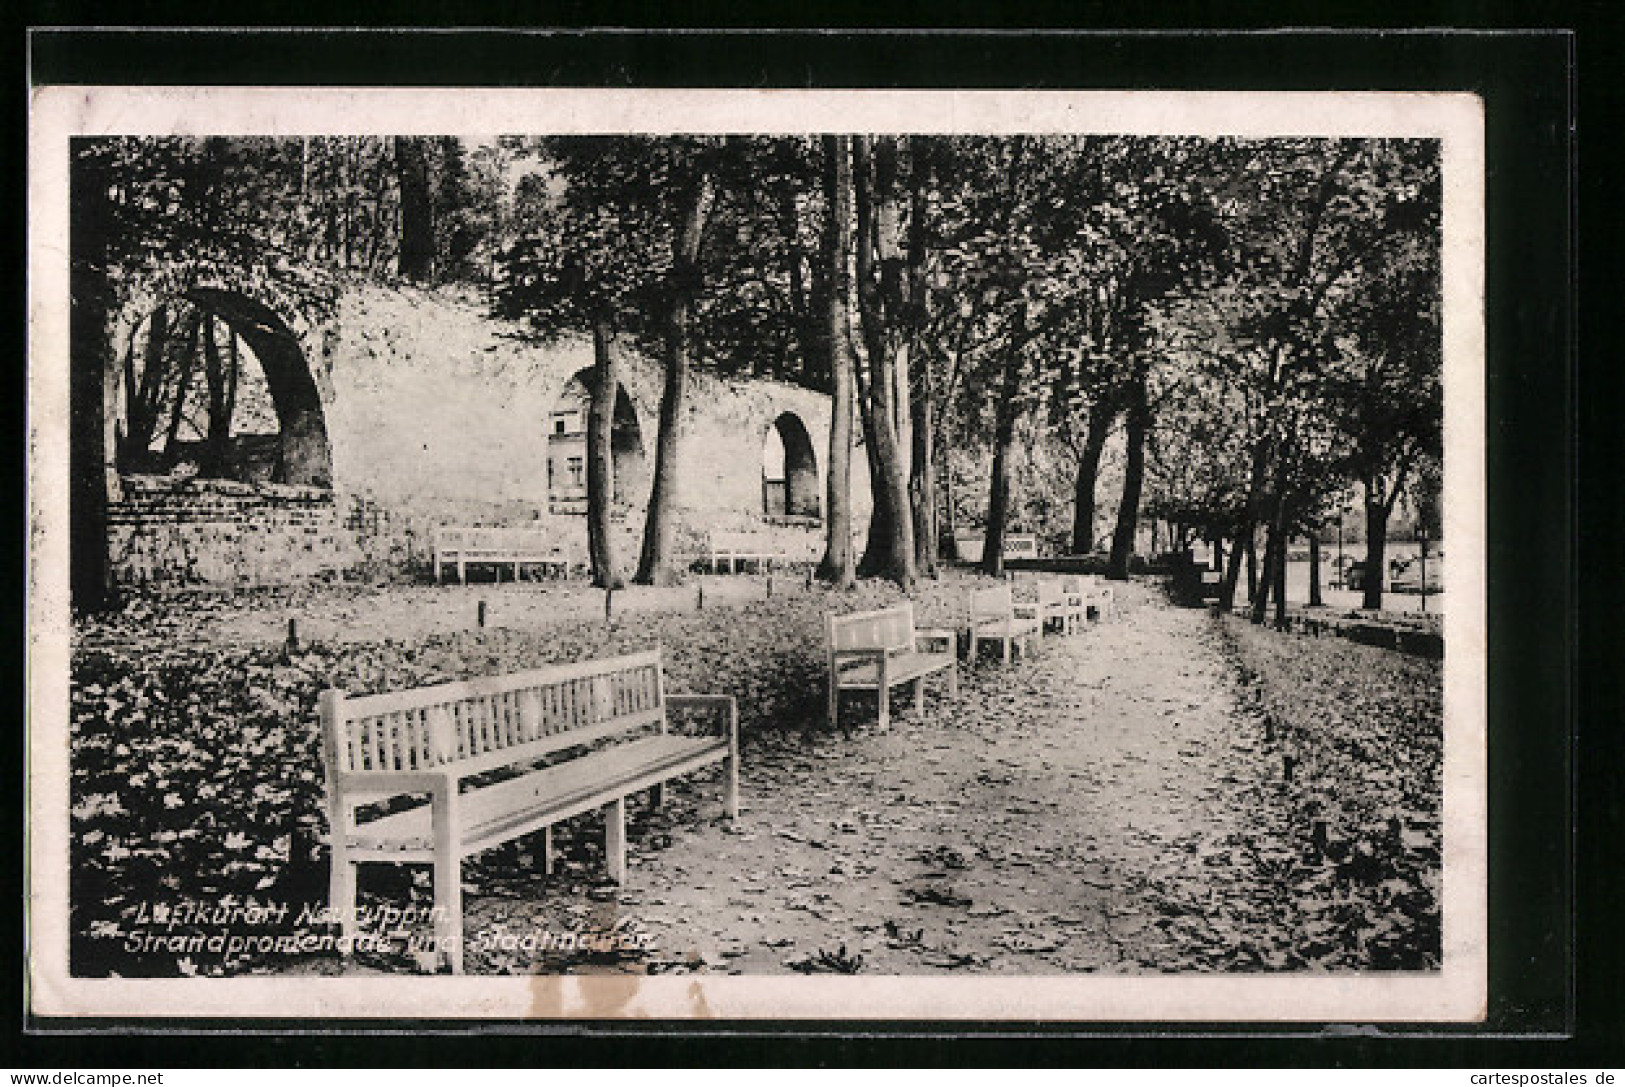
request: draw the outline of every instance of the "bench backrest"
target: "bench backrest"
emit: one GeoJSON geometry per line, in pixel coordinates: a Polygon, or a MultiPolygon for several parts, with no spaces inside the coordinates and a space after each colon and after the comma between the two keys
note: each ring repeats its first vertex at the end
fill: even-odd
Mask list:
{"type": "Polygon", "coordinates": [[[1046,607],[1064,603],[1067,591],[1061,582],[1047,578],[1037,581],[1037,598],[1040,605],[1046,607]]]}
{"type": "Polygon", "coordinates": [[[831,614],[826,616],[828,648],[831,656],[840,651],[857,650],[903,650],[913,648],[915,637],[913,603],[905,603],[890,608],[841,616],[831,614]]]}
{"type": "Polygon", "coordinates": [[[662,653],[658,648],[630,655],[354,698],[337,691],[324,692],[321,704],[329,774],[434,772],[452,767],[460,777],[531,759],[628,730],[657,723],[665,729],[662,653]]]}
{"type": "Polygon", "coordinates": [[[434,545],[437,551],[476,550],[509,550],[514,551],[547,552],[557,549],[552,533],[545,528],[528,526],[440,526],[435,530],[434,545]]]}
{"type": "Polygon", "coordinates": [[[1003,546],[1003,557],[1008,558],[1037,558],[1038,552],[1036,536],[1024,534],[1006,536],[1003,546]]]}
{"type": "Polygon", "coordinates": [[[971,613],[973,620],[988,618],[1009,618],[1013,610],[1013,600],[1010,585],[1001,585],[988,588],[974,590],[971,597],[971,613]]]}

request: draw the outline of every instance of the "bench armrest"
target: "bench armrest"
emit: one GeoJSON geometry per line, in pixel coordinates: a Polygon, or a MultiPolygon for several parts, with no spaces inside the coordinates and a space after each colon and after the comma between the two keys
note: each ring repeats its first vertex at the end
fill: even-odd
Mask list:
{"type": "Polygon", "coordinates": [[[1011,614],[1015,617],[1020,618],[1036,618],[1039,611],[1038,605],[1034,604],[1018,603],[1012,606],[1011,614]]]}
{"type": "Polygon", "coordinates": [[[737,754],[738,746],[738,713],[736,700],[733,695],[710,694],[666,694],[665,701],[667,707],[679,709],[702,708],[720,709],[725,711],[725,733],[730,745],[730,750],[737,754]]]}

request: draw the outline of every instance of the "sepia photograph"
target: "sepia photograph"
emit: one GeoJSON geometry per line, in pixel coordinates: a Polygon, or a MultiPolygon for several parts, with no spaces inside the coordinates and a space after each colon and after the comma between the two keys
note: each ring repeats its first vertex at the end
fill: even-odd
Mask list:
{"type": "Polygon", "coordinates": [[[1482,119],[1470,96],[782,92],[363,92],[112,88],[37,97],[31,175],[31,965],[35,998],[61,1014],[1113,1018],[1474,1020],[1485,1001],[1482,119]]]}

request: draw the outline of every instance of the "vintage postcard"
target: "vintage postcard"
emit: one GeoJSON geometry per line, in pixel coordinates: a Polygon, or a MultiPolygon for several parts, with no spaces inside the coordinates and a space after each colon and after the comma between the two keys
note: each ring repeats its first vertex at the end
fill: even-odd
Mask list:
{"type": "Polygon", "coordinates": [[[46,87],[34,89],[30,138],[28,987],[37,1016],[353,1018],[1472,1022],[1486,1003],[1484,156],[1480,100],[1458,94],[46,87]]]}

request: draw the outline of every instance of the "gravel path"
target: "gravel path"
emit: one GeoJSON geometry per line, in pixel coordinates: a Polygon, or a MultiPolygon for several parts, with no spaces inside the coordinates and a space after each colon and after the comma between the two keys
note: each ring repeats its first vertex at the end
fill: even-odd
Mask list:
{"type": "MultiPolygon", "coordinates": [[[[631,926],[652,940],[652,959],[618,968],[770,973],[821,969],[903,974],[956,970],[1020,973],[1187,967],[1207,937],[1209,916],[1195,926],[1169,916],[1140,892],[1174,879],[1210,899],[1202,913],[1224,916],[1226,895],[1258,896],[1246,880],[1207,881],[1201,863],[1256,819],[1264,762],[1248,738],[1256,731],[1234,713],[1227,667],[1218,655],[1204,613],[1172,608],[1147,586],[1119,587],[1119,616],[1071,637],[1047,636],[1039,654],[1006,668],[991,658],[964,671],[957,702],[929,686],[925,715],[896,717],[889,733],[874,731],[871,706],[854,704],[855,732],[747,750],[742,818],[735,828],[716,820],[717,786],[704,782],[633,826],[630,876],[625,889],[598,888],[590,906],[558,881],[520,879],[467,907],[471,939],[570,927],[631,926]]],[[[571,968],[568,960],[516,963],[499,942],[471,954],[470,969],[571,968]]],[[[592,850],[593,826],[577,848],[592,850]]],[[[594,857],[579,866],[586,880],[594,857]]]]}

